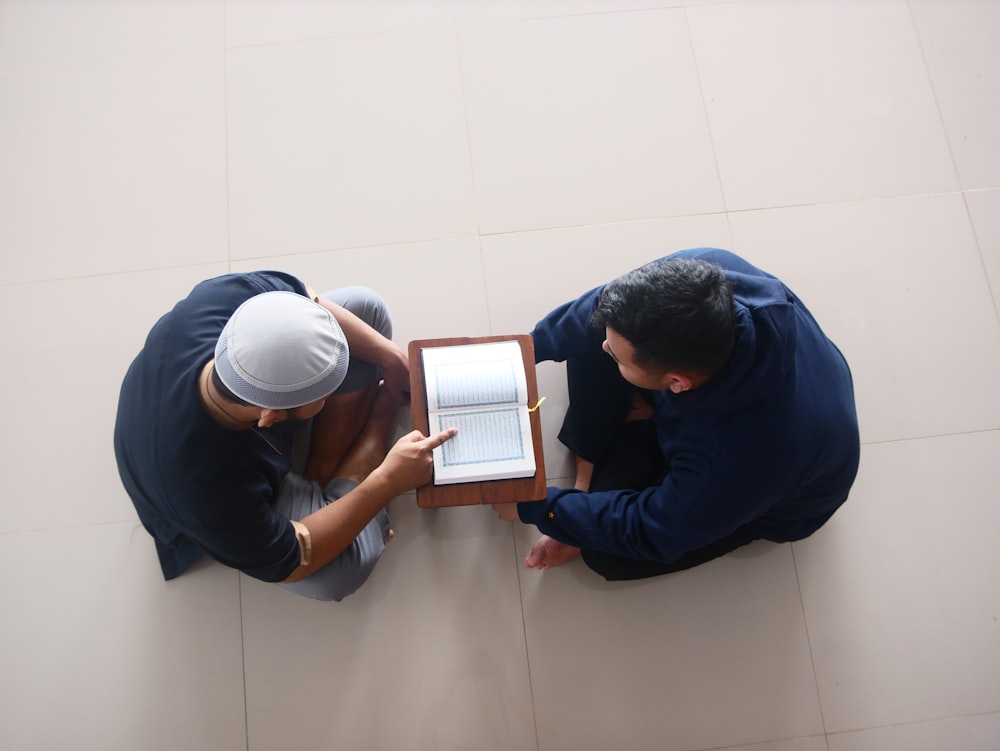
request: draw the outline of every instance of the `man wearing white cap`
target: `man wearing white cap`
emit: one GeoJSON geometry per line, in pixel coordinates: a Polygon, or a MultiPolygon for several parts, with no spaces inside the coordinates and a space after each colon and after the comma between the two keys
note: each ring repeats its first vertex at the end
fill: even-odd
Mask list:
{"type": "Polygon", "coordinates": [[[153,535],[165,579],[172,579],[187,570],[205,553],[260,580],[279,582],[294,591],[316,599],[339,600],[355,591],[367,578],[392,535],[385,508],[391,499],[430,480],[432,449],[451,437],[448,432],[427,438],[414,431],[385,451],[397,411],[408,399],[408,362],[402,350],[391,342],[391,323],[384,302],[373,290],[354,286],[318,296],[297,278],[280,272],[263,271],[219,277],[199,284],[154,326],[122,384],[114,441],[120,476],[145,528],[153,535]],[[308,457],[301,473],[292,470],[293,425],[310,421],[308,457]]]}

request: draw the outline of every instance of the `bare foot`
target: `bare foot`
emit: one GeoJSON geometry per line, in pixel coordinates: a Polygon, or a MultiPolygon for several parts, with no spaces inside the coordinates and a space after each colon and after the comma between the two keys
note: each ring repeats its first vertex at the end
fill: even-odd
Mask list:
{"type": "Polygon", "coordinates": [[[524,562],[526,567],[540,569],[545,569],[563,564],[580,554],[580,549],[557,541],[546,535],[542,535],[533,545],[524,562]]]}
{"type": "Polygon", "coordinates": [[[392,542],[395,537],[395,533],[394,530],[390,529],[386,538],[385,543],[387,545],[392,542]]]}

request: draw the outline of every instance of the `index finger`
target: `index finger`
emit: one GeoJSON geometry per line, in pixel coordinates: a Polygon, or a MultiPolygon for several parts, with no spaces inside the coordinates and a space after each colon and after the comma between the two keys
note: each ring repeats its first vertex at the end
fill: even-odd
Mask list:
{"type": "Polygon", "coordinates": [[[432,449],[436,448],[455,436],[458,432],[458,428],[453,427],[425,439],[425,444],[428,448],[432,449]]]}

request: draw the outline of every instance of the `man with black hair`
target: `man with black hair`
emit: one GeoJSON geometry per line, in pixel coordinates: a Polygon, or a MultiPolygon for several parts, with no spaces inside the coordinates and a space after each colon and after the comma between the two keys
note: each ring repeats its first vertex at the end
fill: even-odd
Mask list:
{"type": "Polygon", "coordinates": [[[851,373],[845,360],[802,303],[782,282],[728,251],[704,248],[682,251],[639,268],[552,311],[532,331],[537,361],[566,361],[570,404],[558,438],[577,456],[575,488],[550,488],[544,501],[495,506],[501,518],[535,524],[543,534],[525,559],[526,566],[542,569],[558,565],[582,553],[586,565],[609,580],[639,579],[686,569],[725,554],[758,538],[779,542],[803,539],[821,526],[846,499],[857,472],[860,447],[851,373]]]}

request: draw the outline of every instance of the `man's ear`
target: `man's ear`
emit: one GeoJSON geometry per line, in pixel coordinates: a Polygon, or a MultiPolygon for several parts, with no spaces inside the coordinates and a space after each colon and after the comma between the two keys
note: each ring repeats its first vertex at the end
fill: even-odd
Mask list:
{"type": "Polygon", "coordinates": [[[678,394],[691,390],[693,386],[691,378],[687,374],[676,372],[668,372],[662,376],[664,385],[664,390],[669,390],[673,393],[678,394]]]}
{"type": "Polygon", "coordinates": [[[283,410],[278,410],[267,408],[262,408],[258,420],[258,427],[262,428],[266,428],[281,422],[287,418],[287,411],[283,410]]]}

